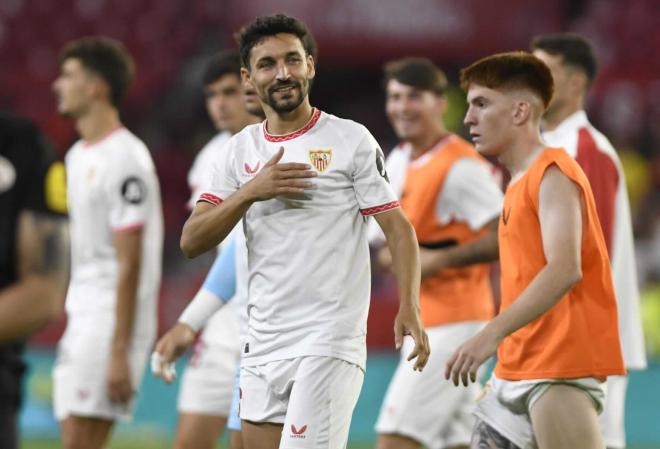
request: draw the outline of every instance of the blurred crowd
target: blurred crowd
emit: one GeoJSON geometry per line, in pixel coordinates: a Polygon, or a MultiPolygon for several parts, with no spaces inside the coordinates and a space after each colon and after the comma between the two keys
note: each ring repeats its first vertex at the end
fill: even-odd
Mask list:
{"type": "MultiPolygon", "coordinates": [[[[129,48],[138,64],[138,74],[122,112],[125,124],[146,142],[154,156],[162,188],[166,229],[162,322],[171,324],[200,283],[210,260],[185,261],[178,248],[179,233],[188,213],[184,206],[189,195],[184,178],[196,152],[214,133],[204,111],[200,74],[205,58],[215,51],[232,46],[240,2],[213,0],[3,0],[0,4],[0,108],[12,110],[36,121],[62,156],[77,137],[69,122],[57,116],[51,85],[58,72],[57,52],[64,42],[80,36],[98,34],[118,38],[129,48]]],[[[576,30],[594,42],[602,67],[590,95],[588,112],[595,126],[603,131],[617,148],[624,166],[633,214],[640,282],[644,290],[643,309],[650,352],[660,355],[660,58],[660,4],[655,0],[558,0],[541,2],[554,12],[546,22],[538,21],[539,32],[576,30]]],[[[359,60],[366,50],[355,41],[356,53],[346,52],[343,58],[337,43],[330,58],[324,60],[324,50],[332,39],[319,36],[320,69],[312,92],[312,102],[323,110],[363,122],[379,140],[385,151],[396,144],[383,111],[384,99],[381,83],[381,66],[389,58],[403,56],[400,48],[380,49],[378,56],[365,61],[359,60]]],[[[488,50],[480,53],[478,46],[458,57],[441,49],[428,55],[428,45],[420,47],[416,54],[431,57],[455,82],[459,68],[493,50],[492,36],[480,36],[488,50]]],[[[516,32],[511,24],[503,24],[500,33],[512,35],[501,39],[501,51],[527,48],[535,30],[516,32]]],[[[457,89],[451,94],[453,106],[446,119],[450,129],[462,133],[463,96],[457,89]]],[[[304,6],[305,1],[282,1],[282,9],[307,21],[319,22],[319,12],[304,6]]],[[[526,20],[515,13],[526,3],[513,0],[503,3],[511,8],[512,22],[526,20]]],[[[490,2],[474,0],[466,3],[477,13],[490,2]]],[[[388,283],[374,287],[376,295],[388,296],[388,283]]]]}

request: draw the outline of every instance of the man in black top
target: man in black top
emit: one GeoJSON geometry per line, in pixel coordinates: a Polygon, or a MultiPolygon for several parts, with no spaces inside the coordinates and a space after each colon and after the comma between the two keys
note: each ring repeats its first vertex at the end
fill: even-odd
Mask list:
{"type": "Polygon", "coordinates": [[[66,214],[66,193],[64,168],[33,124],[8,113],[0,112],[0,448],[13,449],[18,447],[17,416],[21,401],[21,377],[25,370],[22,355],[26,338],[61,315],[69,276],[69,244],[66,214]]]}

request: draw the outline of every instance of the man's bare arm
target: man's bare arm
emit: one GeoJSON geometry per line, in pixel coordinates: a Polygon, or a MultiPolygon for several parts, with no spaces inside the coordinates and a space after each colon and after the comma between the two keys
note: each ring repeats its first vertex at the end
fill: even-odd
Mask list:
{"type": "Polygon", "coordinates": [[[495,352],[501,340],[548,311],[576,284],[581,280],[581,251],[583,216],[582,196],[579,188],[555,166],[551,166],[547,170],[541,183],[539,195],[539,219],[544,253],[547,263],[513,304],[491,321],[479,334],[462,345],[447,362],[446,377],[451,378],[457,386],[460,377],[466,386],[469,374],[470,380],[475,381],[477,368],[495,352]]]}
{"type": "Polygon", "coordinates": [[[420,254],[421,272],[422,278],[434,275],[439,271],[446,268],[459,267],[475,264],[496,261],[499,255],[498,238],[497,232],[499,220],[499,217],[486,224],[483,228],[487,233],[468,243],[458,245],[447,248],[439,249],[430,249],[420,248],[420,254]]]}
{"type": "Polygon", "coordinates": [[[302,193],[313,185],[308,179],[318,175],[308,164],[292,163],[277,164],[284,154],[285,149],[281,148],[264,166],[257,176],[217,206],[202,202],[198,203],[183,227],[180,245],[182,250],[187,257],[193,258],[215,247],[222,242],[254,202],[267,200],[279,195],[297,193],[302,193]]]}
{"type": "Polygon", "coordinates": [[[419,315],[420,309],[419,303],[420,271],[417,240],[414,229],[405,217],[399,207],[374,216],[376,220],[382,229],[386,237],[389,249],[392,255],[392,269],[398,281],[400,303],[399,312],[395,321],[395,342],[397,349],[401,346],[404,335],[411,335],[415,342],[415,348],[408,358],[410,360],[417,357],[414,368],[420,370],[426,365],[430,351],[428,338],[422,326],[419,315]]]}
{"type": "Polygon", "coordinates": [[[18,216],[17,247],[17,256],[18,278],[16,282],[0,291],[0,343],[18,340],[27,337],[61,316],[70,274],[70,254],[67,218],[26,210],[18,216]]]}

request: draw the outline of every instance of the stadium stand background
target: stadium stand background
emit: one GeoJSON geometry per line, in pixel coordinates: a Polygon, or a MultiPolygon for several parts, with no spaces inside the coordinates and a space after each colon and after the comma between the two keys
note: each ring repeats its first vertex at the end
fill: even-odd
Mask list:
{"type": "MultiPolygon", "coordinates": [[[[602,66],[590,97],[588,111],[594,124],[610,137],[624,162],[633,211],[645,325],[651,365],[646,373],[633,373],[628,401],[628,430],[631,443],[660,448],[659,411],[652,406],[660,401],[660,250],[660,57],[660,4],[655,0],[533,0],[462,0],[327,0],[321,3],[302,0],[0,0],[0,108],[11,109],[38,122],[62,157],[76,137],[70,122],[57,116],[51,86],[58,72],[57,52],[67,40],[87,35],[105,35],[122,40],[136,59],[138,72],[122,113],[124,123],[147,143],[155,158],[163,195],[166,235],[160,315],[161,330],[170,325],[197,289],[210,263],[209,256],[188,262],[178,250],[179,233],[188,213],[184,207],[188,194],[184,178],[196,152],[214,132],[205,114],[199,74],[205,57],[215,51],[233,46],[232,34],[254,16],[282,11],[307,21],[318,42],[320,57],[318,74],[312,93],[312,102],[325,111],[365,123],[387,152],[396,142],[382,109],[381,66],[388,59],[408,55],[430,56],[455,81],[459,69],[479,57],[499,51],[527,48],[532,35],[555,31],[579,31],[594,42],[602,66]]],[[[376,271],[369,325],[370,366],[352,430],[352,441],[367,442],[374,436],[371,428],[396,356],[392,351],[391,320],[397,307],[392,278],[376,271]]],[[[33,364],[23,422],[25,439],[52,438],[56,431],[50,411],[50,368],[55,344],[64,327],[60,322],[33,339],[29,356],[33,364]]],[[[147,379],[135,423],[119,430],[130,440],[137,433],[156,436],[152,447],[167,447],[175,412],[175,391],[147,379]]],[[[462,133],[463,95],[457,90],[451,91],[452,106],[446,117],[449,127],[462,133]]]]}

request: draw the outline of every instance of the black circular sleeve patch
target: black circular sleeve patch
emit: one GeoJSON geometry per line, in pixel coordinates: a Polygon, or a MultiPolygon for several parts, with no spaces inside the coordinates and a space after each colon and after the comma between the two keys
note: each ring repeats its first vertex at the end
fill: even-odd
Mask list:
{"type": "Polygon", "coordinates": [[[389,180],[387,172],[385,166],[385,160],[384,155],[381,149],[377,147],[376,163],[379,174],[389,183],[389,180]]]}
{"type": "Polygon", "coordinates": [[[139,204],[143,202],[146,197],[147,191],[145,183],[138,177],[133,176],[125,179],[121,187],[121,194],[123,199],[127,202],[131,204],[139,204]]]}

